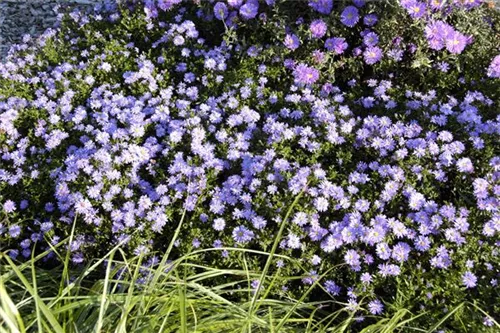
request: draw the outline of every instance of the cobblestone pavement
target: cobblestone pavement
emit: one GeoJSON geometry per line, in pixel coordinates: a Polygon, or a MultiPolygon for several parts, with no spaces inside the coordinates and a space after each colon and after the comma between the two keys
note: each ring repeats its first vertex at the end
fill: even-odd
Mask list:
{"type": "Polygon", "coordinates": [[[53,26],[56,20],[57,14],[54,10],[55,5],[59,5],[63,7],[80,7],[84,8],[96,4],[100,0],[0,0],[0,61],[5,57],[11,45],[21,43],[23,35],[27,34],[34,35],[39,35],[48,28],[53,26]]]}

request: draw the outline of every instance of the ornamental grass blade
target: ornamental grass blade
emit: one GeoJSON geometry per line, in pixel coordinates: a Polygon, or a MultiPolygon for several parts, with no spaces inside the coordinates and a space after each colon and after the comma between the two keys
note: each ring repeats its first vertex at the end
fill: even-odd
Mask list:
{"type": "MultiPolygon", "coordinates": [[[[2,253],[0,257],[2,257],[7,261],[14,272],[21,281],[24,286],[31,296],[34,298],[37,310],[41,312],[50,325],[51,331],[55,333],[64,333],[64,331],[51,311],[39,296],[37,292],[22,273],[17,267],[10,257],[6,256],[2,253]]],[[[40,322],[42,322],[42,318],[39,318],[40,322]]]]}
{"type": "Polygon", "coordinates": [[[6,332],[19,333],[25,332],[25,327],[22,319],[18,310],[16,306],[10,297],[5,288],[2,278],[0,278],[0,326],[2,329],[6,329],[6,332]],[[2,327],[6,325],[6,328],[2,327]]]}

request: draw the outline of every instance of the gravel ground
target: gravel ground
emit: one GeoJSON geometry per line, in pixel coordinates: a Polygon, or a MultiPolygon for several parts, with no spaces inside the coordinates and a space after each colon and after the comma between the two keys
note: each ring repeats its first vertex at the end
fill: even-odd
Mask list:
{"type": "Polygon", "coordinates": [[[22,42],[22,36],[26,34],[37,35],[41,34],[45,29],[53,26],[56,20],[57,15],[53,10],[56,5],[67,7],[79,7],[84,8],[96,4],[100,0],[0,0],[0,61],[4,58],[11,45],[22,42]]]}

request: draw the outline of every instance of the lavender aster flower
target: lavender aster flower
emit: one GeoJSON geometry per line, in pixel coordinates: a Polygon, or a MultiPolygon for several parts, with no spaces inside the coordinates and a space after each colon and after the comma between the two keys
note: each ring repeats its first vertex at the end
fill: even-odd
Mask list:
{"type": "Polygon", "coordinates": [[[311,33],[313,38],[321,38],[325,35],[327,30],[327,26],[325,22],[323,20],[319,19],[315,20],[310,24],[310,25],[309,29],[311,33]]]}
{"type": "Polygon", "coordinates": [[[333,294],[331,295],[336,296],[340,294],[341,288],[341,287],[337,285],[334,281],[330,280],[326,280],[328,281],[325,281],[324,286],[328,293],[333,294]]]}
{"type": "Polygon", "coordinates": [[[170,10],[174,5],[178,4],[183,0],[158,0],[158,8],[159,8],[164,11],[170,10]]]}
{"type": "Polygon", "coordinates": [[[373,46],[377,45],[379,40],[378,35],[374,32],[368,32],[363,38],[363,43],[367,46],[373,46]]]}
{"type": "Polygon", "coordinates": [[[354,6],[347,6],[343,11],[341,14],[341,22],[345,25],[349,27],[353,27],[358,23],[359,19],[359,14],[358,9],[354,6]]]}
{"type": "Polygon", "coordinates": [[[10,227],[8,232],[9,232],[10,237],[15,238],[19,237],[19,236],[21,232],[21,227],[18,225],[14,225],[10,227]]]}
{"type": "Polygon", "coordinates": [[[472,272],[468,271],[464,273],[462,277],[462,281],[463,285],[467,288],[472,288],[476,287],[477,279],[477,278],[472,272]]]}
{"type": "Polygon", "coordinates": [[[500,55],[497,55],[492,61],[489,66],[487,70],[487,76],[493,78],[500,78],[500,55]]]}
{"type": "Polygon", "coordinates": [[[371,46],[373,47],[367,47],[363,53],[364,60],[366,64],[372,65],[380,61],[382,57],[383,54],[381,49],[380,48],[376,46],[371,46]]]}
{"type": "Polygon", "coordinates": [[[440,62],[436,64],[438,69],[442,72],[446,73],[447,72],[448,72],[450,67],[448,63],[443,61],[441,62],[440,62]]]}
{"type": "Polygon", "coordinates": [[[368,285],[372,282],[372,278],[371,274],[365,272],[365,273],[362,274],[360,279],[362,283],[368,285]]]}
{"type": "Polygon", "coordinates": [[[227,0],[228,5],[234,8],[238,8],[243,4],[243,0],[227,0]]]}
{"type": "Polygon", "coordinates": [[[424,16],[426,12],[426,4],[422,2],[418,1],[410,1],[410,3],[406,8],[411,17],[415,19],[418,19],[424,16]]]}
{"type": "Polygon", "coordinates": [[[368,26],[369,27],[373,26],[378,22],[378,18],[376,14],[371,14],[364,16],[363,21],[364,25],[368,26]]]}
{"type": "Polygon", "coordinates": [[[432,10],[441,10],[443,7],[446,1],[447,0],[429,0],[429,4],[432,10]]]}
{"type": "Polygon", "coordinates": [[[295,80],[296,83],[299,84],[309,85],[315,83],[319,78],[319,71],[316,69],[305,64],[301,63],[296,66],[293,73],[295,80]]]}
{"type": "Polygon", "coordinates": [[[474,171],[474,168],[470,159],[465,157],[460,159],[456,162],[457,168],[460,171],[458,172],[466,173],[470,173],[474,171]]]}
{"type": "Polygon", "coordinates": [[[352,249],[347,251],[344,257],[344,261],[355,270],[359,270],[360,262],[360,256],[357,252],[356,250],[352,250],[352,249]]]}
{"type": "Polygon", "coordinates": [[[451,53],[458,54],[462,53],[462,52],[467,44],[468,40],[466,36],[461,33],[457,31],[454,31],[451,35],[446,38],[446,49],[451,53]]]}
{"type": "Polygon", "coordinates": [[[484,317],[483,320],[483,325],[488,326],[486,327],[490,327],[494,326],[494,322],[492,318],[490,317],[484,317]]]}
{"type": "Polygon", "coordinates": [[[234,227],[232,234],[234,240],[238,243],[246,243],[252,240],[254,236],[254,233],[243,226],[239,226],[235,228],[234,227]]]}
{"type": "Polygon", "coordinates": [[[293,50],[297,49],[300,45],[300,41],[298,37],[294,34],[287,34],[285,37],[284,44],[288,49],[293,50]]]}
{"type": "Polygon", "coordinates": [[[16,210],[16,206],[14,202],[11,200],[6,200],[3,205],[3,208],[6,213],[11,213],[15,211],[16,210]]]}
{"type": "Polygon", "coordinates": [[[218,218],[214,220],[213,224],[213,228],[218,231],[222,231],[225,227],[226,223],[224,219],[220,218],[218,218]]]}
{"type": "Polygon", "coordinates": [[[363,7],[366,3],[366,0],[353,0],[354,5],[359,8],[363,7]]]}
{"type": "Polygon", "coordinates": [[[217,2],[214,7],[214,16],[219,20],[224,20],[227,18],[228,14],[228,10],[226,4],[222,2],[217,2]]]}
{"type": "Polygon", "coordinates": [[[240,7],[239,12],[242,17],[246,20],[252,19],[256,17],[258,13],[259,6],[257,1],[247,1],[244,5],[240,7]]]}
{"type": "Polygon", "coordinates": [[[348,45],[345,40],[344,38],[334,37],[335,38],[330,38],[325,41],[325,48],[329,51],[333,51],[337,54],[341,54],[347,49],[348,45]]]}
{"type": "Polygon", "coordinates": [[[384,308],[383,304],[380,302],[381,301],[377,299],[370,302],[369,302],[368,306],[370,313],[375,314],[373,315],[378,315],[382,313],[384,308]]]}
{"type": "Polygon", "coordinates": [[[331,13],[333,6],[333,0],[309,0],[309,6],[315,10],[316,11],[322,14],[328,15],[331,13]]]}

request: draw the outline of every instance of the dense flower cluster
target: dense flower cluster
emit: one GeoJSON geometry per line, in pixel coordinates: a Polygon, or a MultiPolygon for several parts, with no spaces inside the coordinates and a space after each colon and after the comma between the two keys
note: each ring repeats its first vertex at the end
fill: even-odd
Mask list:
{"type": "MultiPolygon", "coordinates": [[[[29,257],[34,249],[44,249],[68,236],[75,222],[75,238],[68,248],[76,265],[91,255],[120,242],[133,254],[162,250],[185,211],[188,224],[176,246],[180,254],[195,248],[250,247],[268,250],[281,224],[287,223],[279,251],[301,258],[308,273],[301,284],[312,285],[324,271],[339,265],[320,285],[332,296],[343,297],[352,311],[359,311],[360,296],[368,296],[367,310],[377,316],[385,311],[382,297],[393,295],[397,276],[428,281],[418,302],[432,306],[433,283],[451,283],[461,293],[477,289],[498,295],[500,228],[500,122],[498,94],[499,57],[478,59],[484,66],[478,77],[492,87],[491,92],[476,90],[477,81],[461,76],[461,90],[420,89],[422,82],[413,87],[396,72],[385,72],[384,66],[420,67],[424,58],[412,58],[428,46],[440,60],[444,48],[457,57],[472,48],[476,39],[462,33],[444,20],[455,11],[485,10],[479,1],[457,1],[449,6],[439,1],[402,1],[394,15],[410,16],[420,27],[420,45],[377,28],[384,25],[384,9],[360,0],[341,5],[329,0],[311,0],[303,6],[314,18],[308,23],[300,16],[274,35],[278,25],[271,22],[274,8],[281,5],[273,1],[241,0],[196,3],[177,0],[129,1],[120,9],[108,2],[90,17],[72,12],[61,34],[51,29],[31,45],[17,45],[5,64],[0,65],[0,201],[1,205],[0,238],[14,258],[29,257]],[[245,34],[258,27],[274,36],[260,43],[254,31],[246,43],[230,34],[245,34]],[[296,196],[301,195],[288,222],[282,218],[296,196]],[[222,41],[207,34],[209,28],[228,34],[222,41]]],[[[450,64],[442,59],[438,67],[428,66],[435,76],[454,79],[450,64]]],[[[219,263],[231,255],[225,251],[207,259],[219,263]]],[[[281,260],[275,264],[282,269],[288,265],[281,260]]],[[[457,67],[461,60],[450,60],[457,67]]]]}

